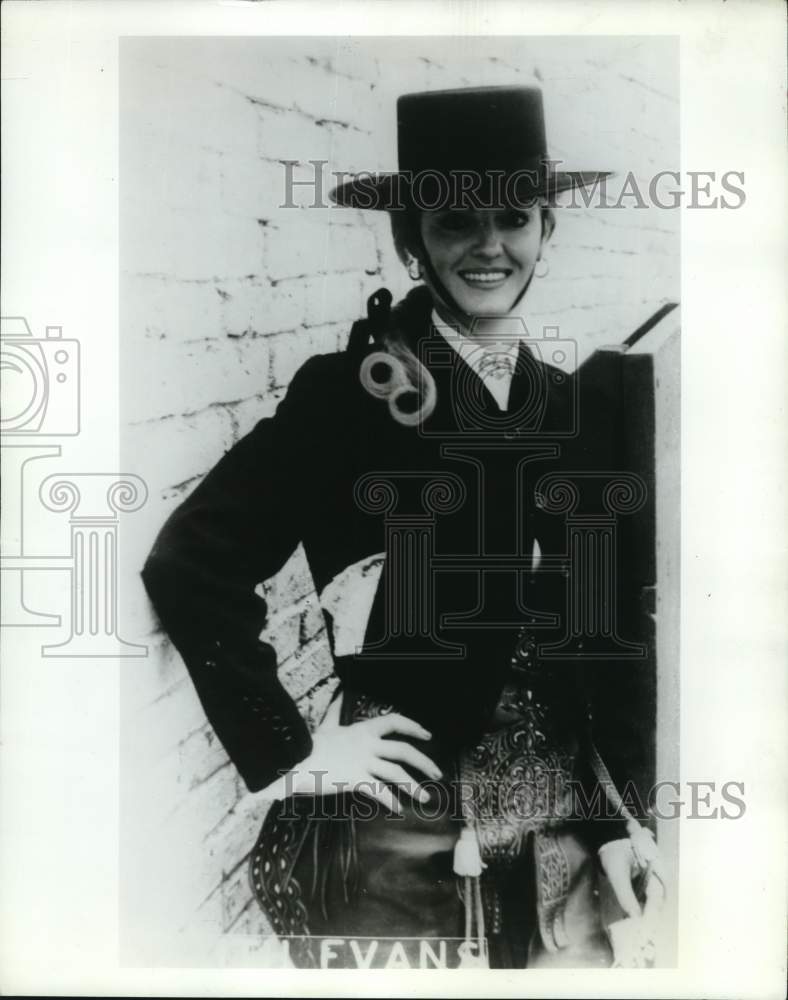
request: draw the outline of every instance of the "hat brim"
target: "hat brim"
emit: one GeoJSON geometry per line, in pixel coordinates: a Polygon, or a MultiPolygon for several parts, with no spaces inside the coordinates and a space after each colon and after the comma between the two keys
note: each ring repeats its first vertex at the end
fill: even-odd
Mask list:
{"type": "Polygon", "coordinates": [[[495,198],[488,189],[471,192],[465,190],[453,196],[448,184],[448,197],[419,200],[411,182],[410,175],[401,172],[359,175],[331,190],[328,196],[338,207],[382,211],[394,211],[415,208],[428,210],[477,207],[497,207],[501,205],[524,204],[529,200],[546,199],[550,201],[558,194],[578,188],[593,187],[613,175],[612,171],[555,171],[541,177],[536,183],[530,182],[526,176],[519,176],[515,197],[499,197],[507,190],[506,179],[497,181],[495,198]]]}

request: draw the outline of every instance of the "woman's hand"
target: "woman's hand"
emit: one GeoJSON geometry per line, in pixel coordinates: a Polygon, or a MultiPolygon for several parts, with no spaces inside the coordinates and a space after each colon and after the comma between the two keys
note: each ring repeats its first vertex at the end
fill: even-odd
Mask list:
{"type": "Polygon", "coordinates": [[[664,879],[660,854],[651,834],[647,829],[641,827],[635,844],[631,837],[607,842],[599,850],[600,861],[618,903],[629,917],[654,916],[659,912],[664,895],[664,879]],[[633,879],[646,873],[646,903],[643,909],[634,894],[633,879]]]}
{"type": "Polygon", "coordinates": [[[641,915],[641,908],[633,888],[633,878],[638,875],[640,869],[636,863],[629,838],[609,841],[600,848],[599,853],[600,862],[618,903],[628,917],[637,917],[641,915]]]}
{"type": "Polygon", "coordinates": [[[629,918],[615,921],[608,926],[612,947],[615,967],[635,968],[650,967],[654,960],[659,929],[659,918],[665,895],[665,886],[660,855],[649,831],[642,827],[635,840],[630,837],[605,843],[599,850],[600,862],[619,905],[629,918]],[[634,892],[632,880],[645,874],[645,904],[642,908],[634,892]]]}
{"type": "Polygon", "coordinates": [[[406,742],[383,737],[395,734],[428,741],[432,735],[418,723],[399,714],[392,713],[344,726],[340,726],[341,696],[330,705],[325,717],[313,736],[313,752],[291,772],[289,786],[294,794],[332,794],[355,791],[371,796],[391,811],[400,814],[401,809],[397,798],[386,785],[390,784],[423,802],[429,800],[428,792],[420,788],[403,767],[404,764],[434,780],[441,778],[441,771],[429,757],[406,742]]]}

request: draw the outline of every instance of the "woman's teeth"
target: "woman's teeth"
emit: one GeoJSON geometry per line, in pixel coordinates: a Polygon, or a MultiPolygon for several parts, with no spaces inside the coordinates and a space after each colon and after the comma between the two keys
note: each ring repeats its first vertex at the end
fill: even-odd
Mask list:
{"type": "Polygon", "coordinates": [[[490,271],[480,272],[464,271],[459,273],[464,280],[483,283],[491,283],[503,280],[508,276],[508,272],[504,271],[490,271]]]}

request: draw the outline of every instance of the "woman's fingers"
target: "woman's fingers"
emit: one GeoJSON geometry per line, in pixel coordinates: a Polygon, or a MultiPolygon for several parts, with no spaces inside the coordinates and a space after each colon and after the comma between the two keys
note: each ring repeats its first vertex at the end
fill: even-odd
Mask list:
{"type": "Polygon", "coordinates": [[[394,794],[383,784],[379,781],[373,778],[360,784],[357,790],[361,793],[376,800],[390,811],[398,815],[403,814],[400,805],[394,794]]]}
{"type": "Polygon", "coordinates": [[[626,914],[631,917],[638,917],[641,913],[641,907],[634,893],[631,882],[627,875],[617,873],[609,878],[617,899],[620,905],[626,914]]]}
{"type": "Polygon", "coordinates": [[[402,810],[398,799],[388,784],[425,803],[430,798],[402,765],[415,768],[434,780],[441,776],[440,770],[431,759],[408,743],[381,738],[388,733],[399,733],[421,740],[431,739],[430,733],[420,724],[399,714],[381,716],[345,727],[341,726],[342,693],[330,703],[314,739],[313,752],[300,769],[320,775],[323,781],[321,794],[327,794],[333,783],[337,789],[356,790],[376,800],[389,811],[400,814],[402,810]]]}
{"type": "Polygon", "coordinates": [[[380,736],[397,733],[418,739],[427,740],[431,739],[431,733],[418,723],[398,713],[390,713],[385,715],[381,715],[370,721],[370,725],[380,736]]]}
{"type": "Polygon", "coordinates": [[[437,780],[441,778],[441,770],[428,756],[409,744],[401,741],[381,739],[376,746],[376,750],[380,757],[406,764],[422,772],[432,779],[437,780]]]}
{"type": "Polygon", "coordinates": [[[420,787],[401,766],[390,761],[378,760],[370,768],[371,773],[384,781],[397,785],[398,790],[403,791],[411,797],[426,803],[429,799],[429,793],[420,787]]]}
{"type": "Polygon", "coordinates": [[[604,845],[608,850],[602,849],[599,854],[601,862],[620,907],[628,917],[635,917],[640,916],[640,906],[632,886],[632,852],[628,841],[622,841],[604,845]],[[623,845],[621,849],[617,849],[619,844],[623,845]]]}

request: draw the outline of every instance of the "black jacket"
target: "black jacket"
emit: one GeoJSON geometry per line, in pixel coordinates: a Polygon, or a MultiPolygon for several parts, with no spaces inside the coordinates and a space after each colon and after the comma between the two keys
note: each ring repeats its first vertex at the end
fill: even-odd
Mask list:
{"type": "MultiPolygon", "coordinates": [[[[554,634],[562,633],[564,579],[555,567],[528,573],[527,559],[537,537],[545,561],[564,552],[563,519],[542,512],[534,497],[533,483],[544,473],[593,461],[588,441],[565,434],[577,414],[576,385],[521,347],[508,410],[523,415],[517,427],[430,324],[431,302],[422,290],[410,294],[396,315],[416,352],[426,359],[437,385],[438,407],[420,428],[403,427],[392,419],[386,401],[372,397],[361,384],[358,366],[373,348],[362,344],[341,353],[310,358],[296,374],[274,417],[263,420],[230,450],[165,524],[145,565],[142,577],[162,624],[183,657],[210,722],[251,791],[261,789],[308,754],[312,745],[307,726],[277,677],[276,653],[258,638],[266,619],[266,604],[255,592],[256,585],[275,574],[302,542],[318,593],[340,570],[373,553],[386,551],[388,568],[407,529],[424,549],[402,557],[403,573],[415,574],[430,558],[440,565],[429,597],[428,630],[394,628],[385,620],[398,598],[388,593],[394,585],[409,590],[407,579],[381,577],[361,656],[335,657],[335,669],[345,684],[394,704],[454,747],[467,746],[484,730],[507,675],[521,624],[535,612],[537,640],[550,638],[549,614],[556,615],[554,634]],[[472,621],[451,623],[446,615],[464,615],[472,621]]],[[[587,719],[588,684],[575,666],[551,672],[569,727],[587,719]]]]}

